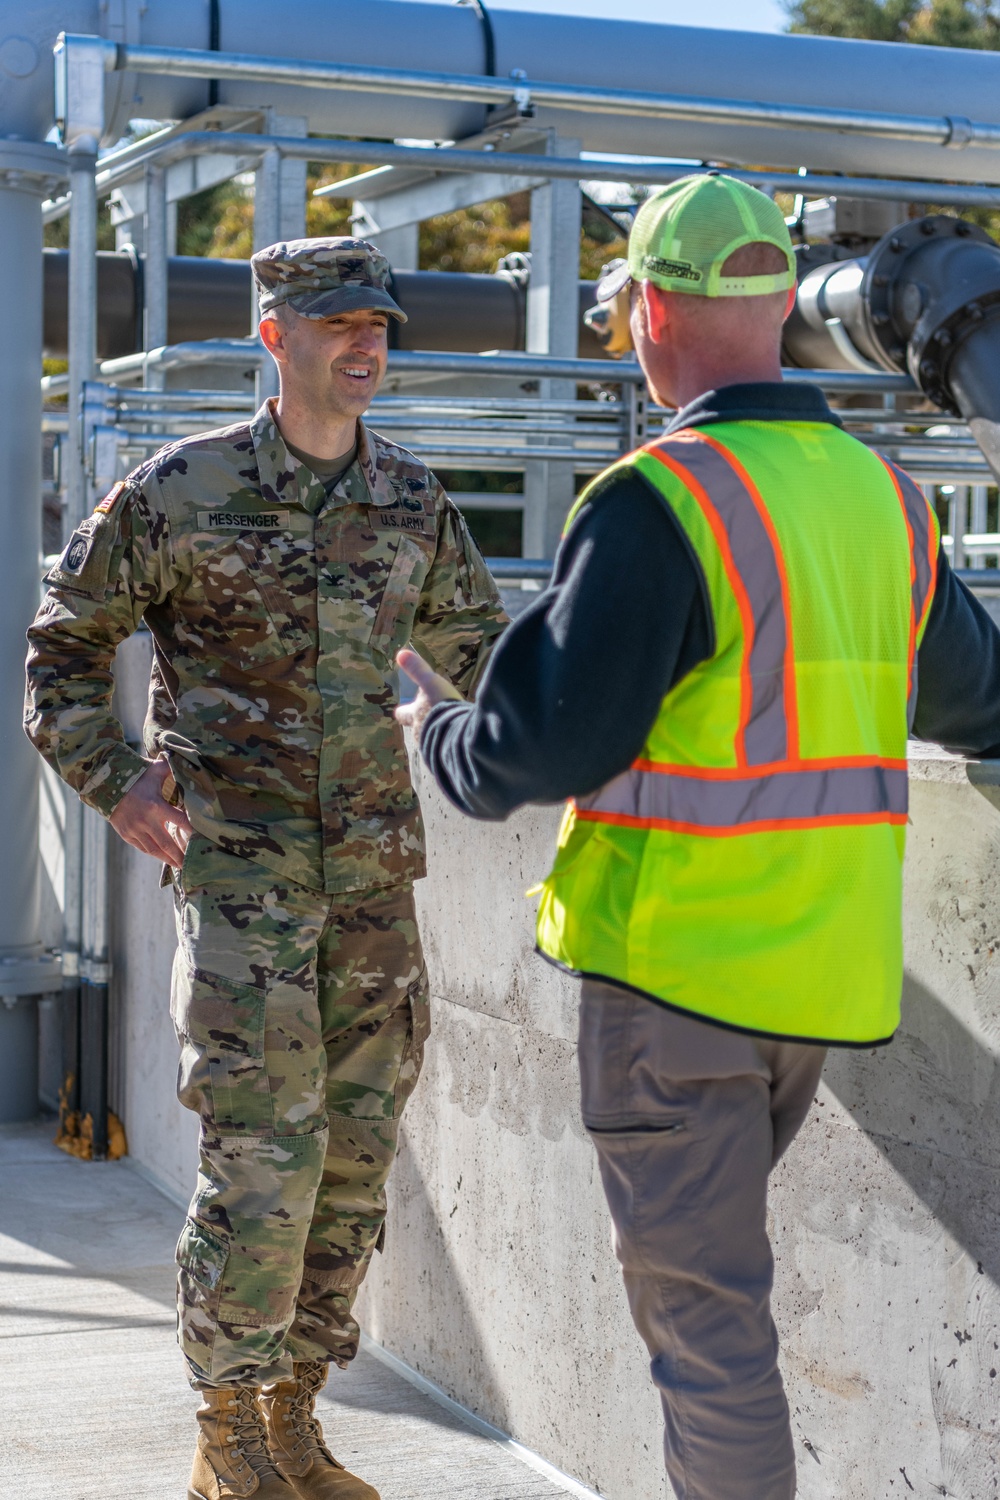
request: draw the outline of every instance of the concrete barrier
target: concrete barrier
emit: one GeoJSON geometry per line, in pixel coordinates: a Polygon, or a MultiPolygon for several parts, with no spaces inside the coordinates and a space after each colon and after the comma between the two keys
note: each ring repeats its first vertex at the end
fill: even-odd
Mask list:
{"type": "MultiPolygon", "coordinates": [[[[771,1219],[777,1262],[775,1303],[805,1500],[878,1500],[915,1493],[983,1500],[995,1494],[1000,1466],[1000,941],[993,909],[1000,852],[1000,766],[969,764],[921,751],[913,766],[906,914],[907,979],[902,1030],[887,1050],[832,1053],[811,1118],[774,1178],[771,1219]]],[[[462,1403],[613,1500],[648,1500],[665,1495],[658,1406],[622,1292],[594,1158],[579,1122],[575,1065],[575,986],[533,954],[532,907],[522,893],[546,870],[559,813],[554,809],[528,809],[501,826],[471,824],[448,807],[416,768],[429,832],[431,876],[417,888],[434,998],[434,1028],[424,1078],[405,1119],[401,1156],[393,1175],[387,1243],[361,1296],[360,1313],[370,1334],[462,1403]]],[[[158,867],[118,846],[114,874],[115,1004],[123,1027],[125,1112],[133,1160],[177,1198],[194,1184],[195,1120],[173,1100],[176,1049],[167,1012],[172,930],[170,893],[158,889],[158,867]]]]}

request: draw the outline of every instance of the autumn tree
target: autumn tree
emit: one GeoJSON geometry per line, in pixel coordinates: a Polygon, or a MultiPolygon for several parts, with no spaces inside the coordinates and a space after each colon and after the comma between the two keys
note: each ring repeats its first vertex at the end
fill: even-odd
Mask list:
{"type": "Polygon", "coordinates": [[[789,31],[796,33],[985,50],[1000,50],[1000,8],[987,0],[788,0],[789,31]]]}

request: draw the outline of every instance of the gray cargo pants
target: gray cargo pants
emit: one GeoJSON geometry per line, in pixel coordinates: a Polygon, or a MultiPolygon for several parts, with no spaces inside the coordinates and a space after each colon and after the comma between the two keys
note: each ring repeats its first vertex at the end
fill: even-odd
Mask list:
{"type": "Polygon", "coordinates": [[[666,1470],[678,1500],[791,1500],[795,1493],[795,1466],[788,1410],[777,1362],[778,1341],[769,1306],[774,1264],[765,1226],[768,1173],[804,1121],[815,1094],[825,1054],[823,1047],[758,1040],[703,1023],[612,986],[585,979],[582,986],[579,1052],[584,1122],[596,1147],[633,1319],[651,1355],[651,1372],[664,1406],[666,1470]]]}

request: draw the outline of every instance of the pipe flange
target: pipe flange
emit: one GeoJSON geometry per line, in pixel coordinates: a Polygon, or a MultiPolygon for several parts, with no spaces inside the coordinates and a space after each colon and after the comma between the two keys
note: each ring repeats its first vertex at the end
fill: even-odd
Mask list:
{"type": "Polygon", "coordinates": [[[994,290],[981,293],[961,306],[943,321],[933,320],[933,326],[919,338],[919,326],[910,345],[908,363],[912,376],[926,395],[946,412],[958,416],[963,415],[950,390],[949,369],[955,353],[972,333],[976,332],[988,319],[995,320],[1000,310],[1000,284],[994,290]]]}
{"type": "Polygon", "coordinates": [[[911,318],[899,304],[898,289],[905,276],[905,266],[915,252],[933,242],[951,238],[974,239],[990,244],[995,243],[985,230],[949,215],[928,215],[894,228],[877,244],[869,255],[861,288],[864,323],[880,361],[887,370],[903,373],[910,367],[914,379],[919,378],[908,361],[908,348],[914,326],[919,318],[919,308],[911,318]]]}

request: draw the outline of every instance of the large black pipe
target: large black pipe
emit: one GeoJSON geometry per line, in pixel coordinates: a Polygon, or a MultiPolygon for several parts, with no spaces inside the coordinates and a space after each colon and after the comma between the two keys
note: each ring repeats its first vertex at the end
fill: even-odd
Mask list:
{"type": "Polygon", "coordinates": [[[785,327],[785,358],[805,367],[842,368],[872,367],[894,372],[908,371],[923,393],[944,411],[964,418],[995,475],[1000,479],[1000,247],[984,230],[949,215],[930,215],[891,229],[865,258],[810,267],[800,282],[795,311],[785,327]]]}
{"type": "MultiPolygon", "coordinates": [[[[524,279],[515,273],[481,274],[399,271],[393,277],[395,295],[410,320],[392,331],[397,348],[473,352],[524,349],[526,292],[524,279]]],[[[168,262],[168,342],[175,343],[202,339],[243,337],[250,332],[251,281],[248,261],[193,257],[171,257],[168,262]]],[[[103,359],[133,353],[142,347],[142,262],[128,252],[101,252],[98,257],[98,354],[103,359]]],[[[44,344],[47,357],[62,358],[66,356],[68,327],[68,252],[49,248],[44,253],[44,344]]],[[[594,282],[580,282],[580,357],[599,358],[605,352],[582,320],[582,313],[594,301],[594,282]]]]}

